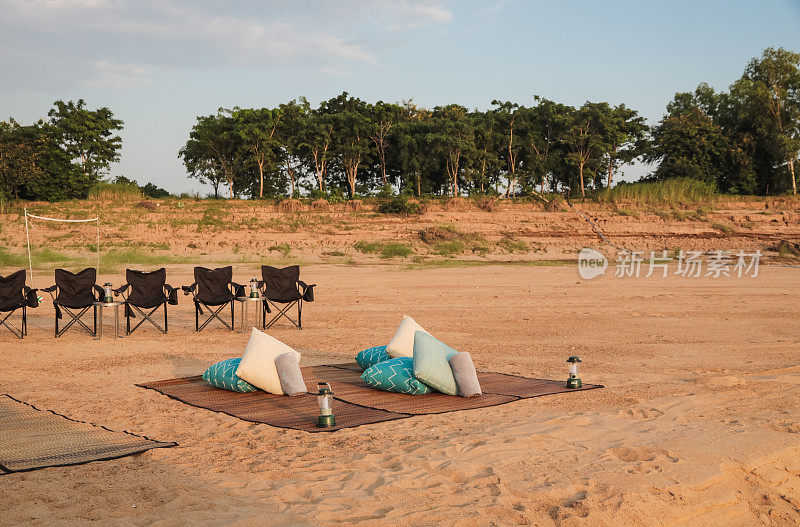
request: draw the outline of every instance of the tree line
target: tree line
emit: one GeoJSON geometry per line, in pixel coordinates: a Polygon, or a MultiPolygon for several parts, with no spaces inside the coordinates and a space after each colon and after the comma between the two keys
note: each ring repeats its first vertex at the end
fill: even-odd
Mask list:
{"type": "Polygon", "coordinates": [[[655,166],[648,179],[691,178],[714,184],[721,192],[748,194],[797,191],[794,169],[800,147],[800,55],[783,49],[767,48],[759,58],[751,60],[741,77],[725,92],[717,93],[704,83],[691,93],[676,93],[661,121],[651,128],[636,111],[622,104],[614,106],[604,102],[587,102],[578,108],[534,95],[529,106],[495,99],[487,111],[471,110],[455,103],[426,110],[412,101],[368,103],[345,92],[314,107],[302,97],[273,108],[219,110],[216,114],[199,117],[180,153],[190,176],[213,186],[215,195],[225,186],[229,196],[269,197],[300,194],[302,189],[314,196],[367,194],[391,186],[410,194],[457,195],[483,193],[510,195],[533,195],[570,189],[580,194],[610,186],[622,167],[640,159],[655,166]]]}
{"type": "MultiPolygon", "coordinates": [[[[646,179],[691,178],[709,183],[724,193],[761,194],[796,193],[795,169],[800,151],[800,54],[780,48],[769,48],[750,61],[739,79],[721,93],[702,83],[693,92],[676,93],[663,118],[652,127],[631,107],[591,101],[576,107],[536,96],[526,103],[496,100],[484,111],[453,104],[424,109],[413,101],[368,103],[345,92],[313,107],[302,97],[271,108],[233,108],[198,117],[178,155],[191,177],[212,186],[215,196],[262,198],[306,195],[336,199],[392,190],[415,195],[491,194],[513,196],[569,191],[581,195],[611,186],[623,167],[641,160],[653,167],[646,179]]],[[[77,103],[56,101],[47,118],[26,126],[12,120],[0,123],[0,197],[55,200],[84,197],[119,158],[121,121],[107,108],[89,110],[81,99],[77,103]]]]}
{"type": "Polygon", "coordinates": [[[78,102],[57,100],[49,111],[46,118],[29,125],[23,125],[12,118],[0,124],[0,198],[55,201],[87,198],[90,189],[109,171],[111,163],[118,161],[122,140],[117,133],[123,129],[123,122],[115,118],[112,111],[105,107],[94,110],[89,110],[81,98],[78,102]]]}

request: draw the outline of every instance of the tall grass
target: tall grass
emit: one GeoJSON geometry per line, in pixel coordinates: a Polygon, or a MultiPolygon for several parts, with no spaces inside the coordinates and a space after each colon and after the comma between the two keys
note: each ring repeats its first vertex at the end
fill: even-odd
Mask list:
{"type": "Polygon", "coordinates": [[[715,201],[718,196],[714,186],[701,181],[684,178],[677,178],[662,181],[625,183],[621,183],[610,189],[606,189],[597,196],[598,201],[604,203],[627,203],[641,205],[649,205],[653,204],[678,206],[685,204],[707,203],[715,201]]]}
{"type": "Polygon", "coordinates": [[[90,190],[88,195],[89,199],[98,200],[107,200],[120,201],[137,200],[142,198],[142,194],[139,186],[135,183],[116,183],[112,182],[98,181],[90,190]]]}

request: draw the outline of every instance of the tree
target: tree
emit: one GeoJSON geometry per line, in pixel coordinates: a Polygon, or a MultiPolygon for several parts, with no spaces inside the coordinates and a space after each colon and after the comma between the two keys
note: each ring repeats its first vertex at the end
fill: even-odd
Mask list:
{"type": "Polygon", "coordinates": [[[111,163],[119,161],[122,138],[114,133],[123,129],[123,122],[115,118],[112,111],[105,106],[96,110],[88,110],[83,99],[79,99],[77,103],[70,101],[66,103],[60,100],[55,101],[54,106],[48,113],[55,138],[72,159],[78,159],[81,169],[93,182],[99,180],[101,175],[109,169],[111,163]]]}
{"type": "Polygon", "coordinates": [[[189,139],[184,147],[180,149],[179,154],[189,172],[190,177],[195,177],[203,183],[208,183],[212,185],[215,198],[219,197],[219,185],[223,182],[227,183],[229,190],[229,197],[233,199],[237,151],[239,144],[239,136],[236,130],[235,121],[226,110],[220,109],[216,115],[198,117],[196,123],[191,130],[189,139]]]}
{"type": "Polygon", "coordinates": [[[782,48],[769,48],[765,49],[760,58],[752,59],[746,69],[736,88],[757,108],[761,110],[763,118],[757,124],[761,137],[771,144],[767,147],[779,162],[788,168],[793,195],[798,193],[795,174],[795,165],[800,149],[800,54],[788,51],[782,48]]]}
{"type": "Polygon", "coordinates": [[[498,154],[502,137],[498,131],[498,125],[495,112],[487,112],[475,111],[470,114],[473,129],[475,146],[474,166],[477,181],[474,182],[476,186],[479,185],[481,193],[485,192],[496,178],[492,176],[499,173],[501,161],[498,154]]]}
{"type": "Polygon", "coordinates": [[[384,187],[388,185],[387,175],[386,152],[389,145],[389,141],[390,133],[392,128],[400,118],[400,114],[402,110],[398,105],[386,103],[379,101],[376,104],[369,107],[371,124],[369,136],[375,147],[379,163],[380,173],[384,187]]]}
{"type": "Polygon", "coordinates": [[[578,168],[581,196],[585,198],[585,175],[593,179],[598,167],[601,153],[607,149],[607,145],[604,143],[601,131],[601,124],[602,116],[608,112],[608,103],[597,103],[587,102],[571,115],[569,126],[565,135],[565,142],[569,145],[570,151],[567,157],[578,168]]]}
{"type": "Polygon", "coordinates": [[[527,133],[525,137],[527,143],[525,163],[532,178],[532,185],[540,185],[540,193],[544,193],[548,175],[554,171],[554,163],[562,157],[558,155],[558,148],[565,141],[566,133],[569,123],[569,117],[574,110],[573,108],[542,98],[537,95],[533,97],[536,105],[527,110],[527,133]]]}
{"type": "Polygon", "coordinates": [[[503,139],[502,148],[502,156],[506,161],[508,184],[505,195],[507,197],[514,194],[518,171],[521,160],[519,155],[522,149],[523,143],[520,132],[521,124],[517,118],[517,113],[524,113],[525,109],[514,103],[495,100],[491,104],[497,107],[493,112],[498,126],[498,133],[502,134],[503,139]]]}
{"type": "Polygon", "coordinates": [[[645,138],[648,128],[643,117],[638,116],[638,112],[632,109],[627,108],[623,103],[600,115],[601,134],[606,148],[604,154],[605,160],[604,164],[607,172],[607,187],[611,186],[614,174],[620,167],[631,163],[641,155],[645,138]]]}
{"type": "Polygon", "coordinates": [[[644,159],[650,163],[658,162],[659,164],[653,175],[656,179],[681,178],[691,178],[714,184],[721,178],[725,165],[724,161],[729,145],[721,129],[698,107],[686,109],[676,115],[667,115],[652,131],[652,146],[644,159]]]}
{"type": "Polygon", "coordinates": [[[330,116],[333,123],[333,139],[332,143],[333,151],[339,165],[343,169],[351,198],[355,197],[359,167],[366,156],[370,154],[369,139],[370,124],[367,104],[358,98],[350,97],[346,91],[338,96],[320,104],[320,109],[330,116]]]}
{"type": "Polygon", "coordinates": [[[308,115],[304,128],[300,131],[299,150],[312,170],[320,192],[325,192],[325,176],[327,172],[333,135],[333,122],[328,115],[319,110],[312,110],[308,115]]]}
{"type": "Polygon", "coordinates": [[[456,104],[452,104],[447,106],[434,108],[432,115],[433,130],[428,135],[428,142],[443,158],[448,179],[448,186],[454,196],[459,196],[459,178],[464,158],[470,159],[474,151],[474,135],[471,122],[466,108],[456,104]]]}
{"type": "Polygon", "coordinates": [[[283,115],[282,109],[270,109],[266,108],[256,109],[241,109],[237,107],[233,113],[238,134],[254,162],[258,165],[259,177],[259,198],[264,198],[264,175],[265,167],[273,157],[273,149],[275,145],[274,136],[283,115]]]}
{"type": "Polygon", "coordinates": [[[74,164],[70,155],[59,144],[58,135],[51,125],[41,120],[31,125],[22,125],[12,119],[8,122],[0,122],[0,197],[53,201],[76,198],[81,199],[86,198],[93,181],[74,164]]]}

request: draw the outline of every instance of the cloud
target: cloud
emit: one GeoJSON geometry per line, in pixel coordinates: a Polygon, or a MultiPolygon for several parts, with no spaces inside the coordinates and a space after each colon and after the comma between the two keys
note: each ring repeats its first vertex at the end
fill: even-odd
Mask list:
{"type": "Polygon", "coordinates": [[[388,27],[392,30],[398,30],[409,29],[423,26],[447,23],[453,21],[453,16],[452,12],[438,3],[420,2],[412,2],[402,0],[398,1],[388,1],[377,4],[386,11],[387,16],[396,21],[388,27]]]}
{"type": "Polygon", "coordinates": [[[228,5],[223,3],[98,0],[0,0],[0,63],[5,79],[0,79],[0,89],[28,89],[56,83],[59,90],[79,85],[105,89],[124,89],[151,83],[153,73],[163,70],[236,66],[265,67],[336,68],[352,63],[376,64],[378,60],[359,41],[318,28],[322,24],[304,24],[288,15],[281,17],[272,14],[269,3],[255,4],[245,12],[218,11],[228,5]]]}
{"type": "Polygon", "coordinates": [[[152,84],[147,71],[147,67],[135,64],[124,64],[103,60],[100,60],[90,63],[94,73],[84,80],[84,85],[90,88],[101,90],[108,89],[115,90],[128,89],[140,86],[144,86],[152,84]]]}

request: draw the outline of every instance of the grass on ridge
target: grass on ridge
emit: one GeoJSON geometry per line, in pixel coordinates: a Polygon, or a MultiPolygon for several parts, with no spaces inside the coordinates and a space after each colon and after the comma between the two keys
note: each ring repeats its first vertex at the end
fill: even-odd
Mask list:
{"type": "Polygon", "coordinates": [[[382,258],[407,257],[414,253],[414,251],[411,247],[401,243],[395,242],[367,242],[363,240],[354,244],[354,248],[360,252],[367,254],[380,254],[382,258]]]}
{"type": "Polygon", "coordinates": [[[514,261],[471,260],[437,259],[424,259],[419,257],[415,257],[414,262],[404,267],[409,270],[426,269],[449,268],[491,266],[495,265],[500,266],[546,267],[569,265],[575,265],[575,260],[536,260],[514,261]]]}
{"type": "Polygon", "coordinates": [[[647,182],[620,183],[610,189],[603,190],[596,198],[600,203],[631,203],[640,205],[659,204],[669,204],[675,206],[679,206],[689,203],[707,203],[715,201],[718,196],[716,189],[713,185],[701,181],[685,178],[676,178],[668,180],[647,182]]]}

